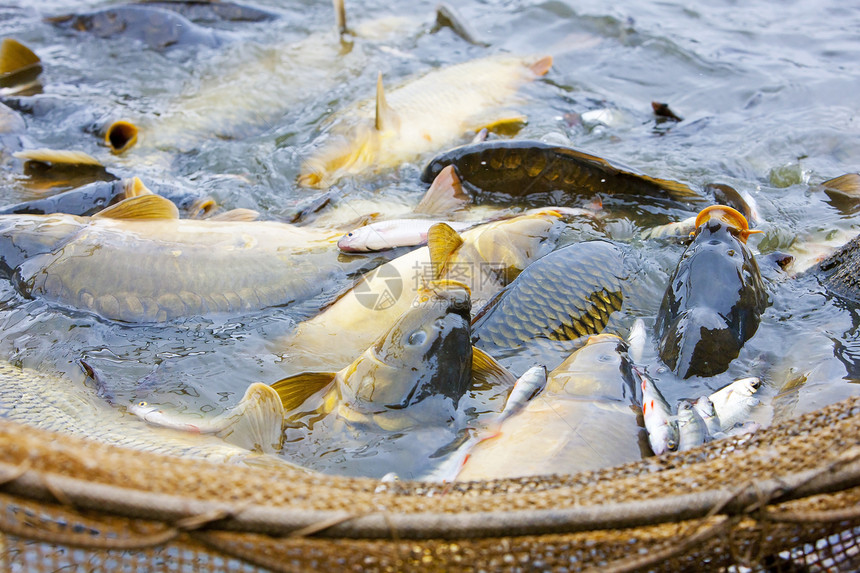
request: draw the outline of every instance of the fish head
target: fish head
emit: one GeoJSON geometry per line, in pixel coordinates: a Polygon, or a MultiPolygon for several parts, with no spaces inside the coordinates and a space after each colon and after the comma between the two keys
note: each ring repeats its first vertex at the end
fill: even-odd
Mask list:
{"type": "Polygon", "coordinates": [[[338,248],[344,252],[364,252],[369,251],[371,246],[375,245],[379,233],[371,226],[367,225],[355,229],[347,233],[340,238],[337,243],[338,248]]]}
{"type": "Polygon", "coordinates": [[[464,284],[453,281],[436,281],[419,292],[410,309],[405,312],[384,335],[344,371],[339,387],[342,403],[352,411],[367,414],[404,410],[432,396],[449,398],[455,406],[471,382],[472,349],[470,339],[470,292],[464,284]]]}

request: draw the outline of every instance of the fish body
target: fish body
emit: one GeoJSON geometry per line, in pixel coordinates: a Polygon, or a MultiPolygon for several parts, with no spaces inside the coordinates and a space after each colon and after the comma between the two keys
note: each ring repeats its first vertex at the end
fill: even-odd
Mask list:
{"type": "Polygon", "coordinates": [[[638,389],[626,351],[626,343],[614,335],[598,335],[590,338],[587,344],[573,353],[559,366],[549,373],[545,389],[518,413],[504,421],[497,436],[480,441],[472,447],[467,460],[457,477],[458,481],[566,473],[609,466],[642,458],[637,439],[641,429],[632,405],[639,403],[638,389]]]}
{"type": "Polygon", "coordinates": [[[510,393],[503,409],[496,420],[496,423],[500,425],[508,418],[522,410],[527,403],[543,390],[547,382],[547,372],[545,366],[534,366],[525,372],[516,382],[510,393]]]}
{"type": "Polygon", "coordinates": [[[648,196],[685,203],[697,203],[702,201],[702,197],[686,185],[678,182],[649,177],[615,165],[604,159],[567,147],[528,140],[505,140],[484,142],[459,147],[444,153],[431,160],[422,173],[422,180],[430,183],[445,166],[453,165],[464,186],[473,194],[476,202],[491,202],[506,201],[510,198],[559,191],[574,195],[591,197],[596,194],[648,196]]]}
{"type": "Polygon", "coordinates": [[[702,420],[705,426],[708,435],[712,438],[722,431],[722,427],[717,413],[713,403],[708,396],[701,396],[692,404],[695,411],[702,420]]]}
{"type": "Polygon", "coordinates": [[[81,32],[87,32],[101,38],[120,37],[139,41],[154,50],[164,50],[176,45],[218,47],[226,41],[225,33],[199,26],[176,12],[159,7],[137,4],[139,5],[118,5],[91,12],[54,17],[48,19],[57,25],[81,32]]]}
{"type": "Polygon", "coordinates": [[[531,346],[546,341],[572,341],[588,335],[601,333],[613,313],[621,309],[623,302],[622,284],[626,277],[623,252],[617,245],[604,241],[588,241],[563,247],[533,262],[497,297],[480,311],[473,325],[473,339],[476,346],[492,354],[502,351],[531,346]]]}
{"type": "MultiPolygon", "coordinates": [[[[239,313],[306,300],[326,292],[347,276],[332,246],[337,235],[329,231],[305,229],[274,222],[235,222],[177,219],[174,204],[157,196],[145,196],[125,201],[154,197],[170,205],[174,218],[115,218],[101,215],[87,218],[64,215],[0,215],[0,267],[5,269],[22,295],[94,313],[107,319],[131,322],[160,322],[182,317],[224,313],[239,313]]],[[[124,201],[110,209],[126,205],[124,201]]]]}
{"type": "Polygon", "coordinates": [[[684,252],[672,276],[657,317],[657,330],[660,357],[676,374],[684,378],[692,376],[711,376],[724,372],[739,353],[745,341],[756,332],[761,316],[769,301],[755,258],[745,243],[744,230],[718,217],[710,217],[706,214],[697,226],[696,237],[684,252]]]}
{"type": "Polygon", "coordinates": [[[763,382],[757,377],[751,377],[738,380],[726,386],[709,396],[717,415],[722,431],[726,432],[738,424],[746,423],[750,413],[760,402],[756,395],[763,382]]]}
{"type": "Polygon", "coordinates": [[[643,230],[641,234],[643,239],[654,239],[671,238],[688,239],[695,234],[695,223],[696,217],[694,216],[683,220],[662,225],[643,230]]]}
{"type": "Polygon", "coordinates": [[[497,56],[468,62],[433,71],[386,93],[378,81],[377,98],[361,102],[337,115],[331,129],[302,167],[298,184],[310,187],[328,187],[343,176],[360,173],[368,169],[394,166],[413,160],[421,155],[451,145],[466,132],[511,119],[507,108],[516,103],[516,93],[521,86],[547,72],[551,64],[551,58],[522,58],[497,56]]]}
{"type": "Polygon", "coordinates": [[[83,216],[93,215],[116,201],[125,198],[127,181],[123,180],[114,180],[112,181],[98,181],[42,199],[37,199],[7,206],[0,208],[0,215],[15,214],[27,214],[42,215],[60,213],[83,216]]]}
{"type": "Polygon", "coordinates": [[[705,423],[694,407],[693,403],[687,400],[684,400],[679,403],[677,414],[677,423],[679,435],[679,451],[684,451],[695,447],[705,443],[709,438],[705,423]]]}
{"type": "Polygon", "coordinates": [[[472,305],[483,304],[546,250],[551,239],[551,232],[559,218],[557,213],[547,212],[497,221],[475,227],[462,233],[463,244],[441,258],[431,256],[432,243],[401,256],[367,273],[344,295],[320,314],[298,325],[296,331],[278,344],[276,350],[282,354],[286,363],[299,363],[299,369],[342,367],[348,364],[391,325],[409,307],[418,291],[430,279],[447,278],[463,282],[471,289],[472,305]]]}
{"type": "Polygon", "coordinates": [[[649,376],[643,371],[636,369],[642,393],[642,406],[644,423],[652,450],[657,456],[667,451],[676,451],[680,444],[680,439],[677,421],[669,405],[649,376]]]}
{"type": "Polygon", "coordinates": [[[279,467],[296,467],[284,460],[268,454],[254,452],[214,436],[196,435],[165,428],[154,428],[133,416],[122,412],[101,401],[80,382],[13,366],[6,362],[0,362],[0,417],[38,428],[91,439],[106,444],[166,455],[203,459],[220,463],[241,463],[279,467]]]}
{"type": "Polygon", "coordinates": [[[855,237],[845,244],[816,266],[811,272],[817,276],[827,291],[856,305],[860,304],[860,237],[855,237]]]}
{"type": "MultiPolygon", "coordinates": [[[[337,245],[340,250],[346,252],[363,252],[384,250],[404,246],[418,246],[427,242],[427,234],[431,226],[442,221],[419,219],[395,219],[371,223],[349,232],[339,239],[337,245]]],[[[478,223],[445,221],[444,222],[456,231],[462,232],[476,225],[478,223]]]]}

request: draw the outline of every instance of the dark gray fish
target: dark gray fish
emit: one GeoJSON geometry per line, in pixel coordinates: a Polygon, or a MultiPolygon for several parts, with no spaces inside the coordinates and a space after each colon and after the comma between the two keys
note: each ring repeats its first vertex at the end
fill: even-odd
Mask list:
{"type": "Polygon", "coordinates": [[[826,289],[831,293],[856,304],[860,304],[860,235],[841,247],[826,259],[813,268],[811,272],[815,274],[826,289]]]}
{"type": "Polygon", "coordinates": [[[51,23],[68,29],[90,33],[101,38],[121,38],[141,41],[153,50],[164,50],[176,45],[217,47],[225,42],[227,36],[224,33],[202,27],[173,11],[157,7],[144,5],[120,5],[86,13],[65,15],[46,19],[51,23]]]}
{"type": "Polygon", "coordinates": [[[590,241],[570,245],[548,254],[526,267],[512,283],[478,313],[473,323],[473,341],[476,346],[492,354],[502,351],[540,344],[544,341],[573,341],[584,336],[600,333],[605,327],[611,314],[621,309],[623,303],[622,284],[627,277],[624,268],[624,253],[618,246],[605,241],[590,241]]]}
{"type": "Polygon", "coordinates": [[[762,313],[769,302],[756,260],[745,243],[749,231],[742,215],[729,207],[715,206],[703,210],[696,219],[697,235],[682,256],[672,276],[657,317],[657,330],[660,358],[681,377],[700,376],[712,376],[725,371],[733,359],[737,357],[743,344],[756,332],[762,313]]]}
{"type": "Polygon", "coordinates": [[[231,2],[195,0],[144,0],[140,5],[165,9],[176,12],[196,23],[237,22],[257,22],[273,20],[278,18],[278,14],[250,6],[231,2]]]}
{"type": "Polygon", "coordinates": [[[493,195],[504,194],[510,198],[557,191],[578,195],[591,196],[595,194],[647,196],[687,204],[703,202],[703,197],[683,183],[646,176],[615,165],[604,159],[571,148],[526,140],[507,140],[476,143],[456,148],[437,156],[425,168],[421,176],[424,182],[432,182],[442,169],[453,164],[464,186],[474,194],[476,201],[499,202],[493,195]]]}
{"type": "Polygon", "coordinates": [[[125,198],[126,186],[125,181],[116,180],[112,181],[99,181],[45,198],[0,207],[0,215],[21,214],[27,214],[42,215],[54,213],[63,213],[83,216],[92,215],[119,200],[125,198]]]}

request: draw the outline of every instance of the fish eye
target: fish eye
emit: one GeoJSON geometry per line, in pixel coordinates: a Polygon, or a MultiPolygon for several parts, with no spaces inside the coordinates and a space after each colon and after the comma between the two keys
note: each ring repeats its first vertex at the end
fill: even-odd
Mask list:
{"type": "Polygon", "coordinates": [[[347,237],[352,237],[353,235],[352,231],[351,233],[350,231],[348,234],[347,232],[347,237]]]}
{"type": "Polygon", "coordinates": [[[411,345],[419,345],[426,341],[427,337],[426,333],[421,330],[412,333],[408,338],[407,343],[411,345]]]}
{"type": "Polygon", "coordinates": [[[670,451],[677,451],[678,447],[678,442],[673,439],[669,439],[667,443],[667,449],[670,451]]]}
{"type": "Polygon", "coordinates": [[[144,407],[148,406],[148,402],[144,401],[139,401],[137,404],[138,407],[144,407]]]}

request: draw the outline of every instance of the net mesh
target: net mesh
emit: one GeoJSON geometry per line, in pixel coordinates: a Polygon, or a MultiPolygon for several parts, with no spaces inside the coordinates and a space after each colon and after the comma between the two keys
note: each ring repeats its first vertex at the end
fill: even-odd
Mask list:
{"type": "Polygon", "coordinates": [[[853,398],[749,435],[711,442],[702,447],[603,470],[566,475],[448,484],[386,482],[303,473],[285,468],[228,466],[141,453],[0,420],[0,568],[4,571],[179,571],[436,570],[681,571],[858,571],[860,563],[860,398],[853,398]]]}

